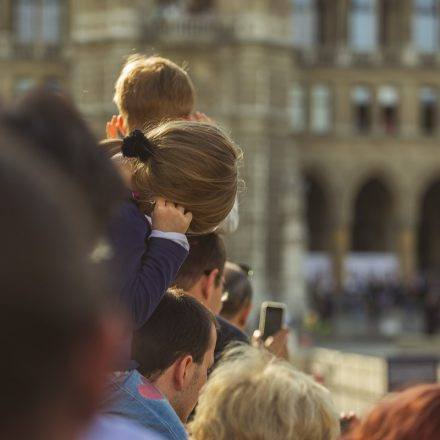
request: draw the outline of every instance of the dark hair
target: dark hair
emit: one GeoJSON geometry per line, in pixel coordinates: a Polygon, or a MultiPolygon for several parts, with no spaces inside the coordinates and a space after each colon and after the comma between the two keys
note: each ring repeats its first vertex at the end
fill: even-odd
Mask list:
{"type": "Polygon", "coordinates": [[[67,396],[75,385],[70,374],[72,370],[72,355],[76,347],[92,333],[107,302],[105,295],[109,288],[88,258],[91,223],[83,206],[83,201],[60,173],[41,161],[23,141],[0,125],[0,199],[3,207],[0,220],[0,344],[3,355],[0,365],[0,376],[4,378],[0,403],[0,425],[2,430],[23,425],[43,404],[61,396],[67,396]],[[76,210],[72,217],[72,205],[76,210]]]}
{"type": "Polygon", "coordinates": [[[144,326],[134,334],[132,349],[133,357],[139,364],[138,370],[145,376],[151,378],[158,373],[162,373],[183,355],[191,355],[195,363],[201,363],[209,347],[213,325],[216,326],[216,318],[209,310],[193,297],[180,291],[168,291],[161,302],[144,326]]]}
{"type": "Polygon", "coordinates": [[[249,304],[252,299],[252,287],[248,277],[249,268],[246,272],[240,265],[229,262],[227,262],[225,266],[224,276],[225,280],[224,288],[225,292],[225,299],[222,304],[221,315],[227,318],[232,318],[245,306],[249,304]]]}
{"type": "MultiPolygon", "coordinates": [[[[105,227],[113,210],[122,199],[124,194],[124,187],[116,169],[107,156],[104,150],[99,147],[94,136],[71,101],[67,98],[44,89],[35,89],[23,97],[16,105],[3,115],[3,121],[11,129],[15,130],[30,141],[30,146],[38,151],[38,155],[46,155],[45,160],[51,161],[78,187],[89,206],[99,229],[105,227]]],[[[72,206],[71,210],[76,211],[76,207],[72,206]]]]}
{"type": "Polygon", "coordinates": [[[189,290],[200,277],[204,274],[215,269],[219,270],[220,276],[223,272],[226,259],[226,253],[223,239],[215,233],[212,233],[204,235],[188,237],[190,248],[189,254],[179,270],[176,277],[175,282],[176,286],[184,290],[189,290]]]}

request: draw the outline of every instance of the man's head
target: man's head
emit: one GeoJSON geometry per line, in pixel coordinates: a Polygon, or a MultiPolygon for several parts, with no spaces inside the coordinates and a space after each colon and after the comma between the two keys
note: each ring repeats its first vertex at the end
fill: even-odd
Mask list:
{"type": "Polygon", "coordinates": [[[167,398],[181,420],[185,422],[197,402],[200,390],[207,380],[207,373],[214,361],[214,350],[216,342],[216,321],[214,315],[194,298],[182,292],[174,291],[169,291],[144,326],[135,333],[133,341],[133,357],[139,364],[138,371],[153,383],[167,398]]]}
{"type": "Polygon", "coordinates": [[[222,305],[221,316],[240,328],[244,330],[248,319],[252,304],[252,287],[249,278],[250,268],[227,261],[225,266],[224,277],[225,281],[224,290],[224,299],[222,305]]]}
{"type": "Polygon", "coordinates": [[[16,134],[8,134],[7,128],[0,126],[0,196],[4,208],[0,217],[0,342],[4,359],[0,364],[0,374],[3,379],[0,407],[0,438],[31,438],[38,439],[69,438],[76,431],[80,430],[92,415],[100,400],[104,382],[111,368],[112,346],[115,340],[111,338],[109,305],[107,295],[110,288],[100,275],[98,265],[91,263],[88,231],[92,224],[86,204],[57,170],[41,160],[37,155],[31,154],[32,148],[16,134]],[[71,206],[77,209],[73,216],[71,206]]]}
{"type": "Polygon", "coordinates": [[[223,292],[223,274],[226,258],[225,246],[221,237],[214,233],[197,236],[189,236],[188,239],[190,246],[189,254],[178,273],[175,282],[176,287],[184,290],[193,296],[206,306],[210,311],[216,315],[220,312],[222,305],[221,300],[223,292]]]}
{"type": "Polygon", "coordinates": [[[136,128],[143,129],[145,125],[158,122],[164,119],[172,119],[187,118],[191,113],[194,103],[194,87],[187,73],[178,65],[167,59],[156,56],[148,57],[136,53],[128,58],[115,85],[114,101],[123,119],[122,124],[128,132],[136,128]]]}

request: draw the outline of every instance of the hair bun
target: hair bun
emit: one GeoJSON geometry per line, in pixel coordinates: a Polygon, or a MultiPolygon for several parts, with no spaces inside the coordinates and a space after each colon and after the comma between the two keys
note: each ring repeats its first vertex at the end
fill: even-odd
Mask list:
{"type": "Polygon", "coordinates": [[[146,162],[153,154],[153,149],[151,144],[141,130],[135,128],[128,136],[124,137],[122,144],[121,150],[124,156],[130,158],[137,158],[144,162],[146,162]]]}

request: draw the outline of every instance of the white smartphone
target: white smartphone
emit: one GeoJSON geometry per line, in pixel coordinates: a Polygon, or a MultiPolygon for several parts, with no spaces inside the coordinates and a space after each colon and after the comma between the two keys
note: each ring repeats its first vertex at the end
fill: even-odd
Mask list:
{"type": "Polygon", "coordinates": [[[286,305],[283,303],[266,301],[262,303],[260,311],[259,329],[261,336],[264,340],[278,332],[283,327],[286,308],[286,305]]]}

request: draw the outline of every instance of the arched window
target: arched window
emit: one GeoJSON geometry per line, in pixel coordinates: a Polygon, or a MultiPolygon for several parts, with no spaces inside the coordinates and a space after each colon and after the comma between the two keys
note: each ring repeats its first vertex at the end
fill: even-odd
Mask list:
{"type": "Polygon", "coordinates": [[[293,12],[293,31],[294,43],[296,47],[304,49],[312,47],[316,42],[316,33],[317,21],[315,0],[292,0],[293,12]]]}
{"type": "Polygon", "coordinates": [[[439,48],[439,0],[414,0],[413,7],[413,18],[412,22],[413,38],[413,45],[418,52],[426,54],[434,54],[439,48]]]}
{"type": "Polygon", "coordinates": [[[375,0],[352,0],[349,21],[349,44],[353,52],[362,53],[367,53],[372,52],[376,49],[377,43],[377,29],[376,4],[375,0]]]}
{"type": "Polygon", "coordinates": [[[399,95],[398,91],[395,86],[387,85],[383,85],[378,90],[378,102],[380,107],[380,111],[381,123],[384,133],[389,134],[395,134],[398,129],[398,115],[399,95]]]}
{"type": "Polygon", "coordinates": [[[356,252],[388,252],[392,250],[393,246],[393,205],[392,197],[387,187],[378,179],[372,178],[363,185],[358,194],[355,200],[354,209],[354,217],[352,235],[352,249],[356,252]]]}
{"type": "Polygon", "coordinates": [[[422,87],[419,92],[420,112],[420,126],[422,133],[426,135],[430,135],[434,134],[436,128],[437,120],[437,92],[435,88],[429,87],[422,87]]]}
{"type": "Polygon", "coordinates": [[[313,177],[307,175],[304,180],[305,198],[305,203],[306,223],[308,240],[308,248],[309,252],[327,252],[330,246],[329,241],[329,207],[325,189],[327,188],[318,180],[313,177]]]}
{"type": "Polygon", "coordinates": [[[330,131],[332,119],[331,98],[331,91],[329,87],[325,85],[315,85],[311,91],[311,108],[310,127],[312,132],[317,133],[325,133],[330,131]]]}
{"type": "Polygon", "coordinates": [[[425,272],[436,274],[440,268],[440,206],[439,202],[440,192],[440,182],[438,179],[429,186],[421,200],[420,208],[418,232],[418,253],[419,269],[425,272]]]}
{"type": "Polygon", "coordinates": [[[305,127],[305,97],[304,88],[299,84],[294,84],[289,91],[289,106],[290,126],[293,132],[302,132],[305,127]]]}
{"type": "Polygon", "coordinates": [[[356,131],[360,133],[365,133],[371,130],[371,108],[372,100],[371,91],[369,87],[365,86],[357,86],[353,88],[351,96],[353,108],[354,122],[354,126],[356,131]]]}

